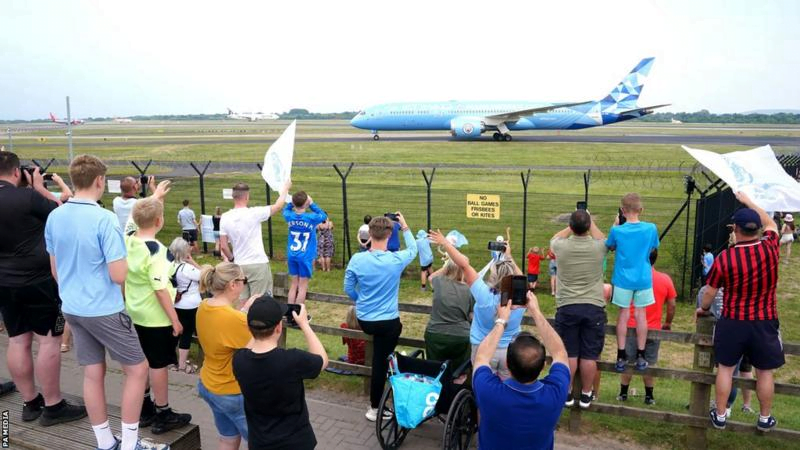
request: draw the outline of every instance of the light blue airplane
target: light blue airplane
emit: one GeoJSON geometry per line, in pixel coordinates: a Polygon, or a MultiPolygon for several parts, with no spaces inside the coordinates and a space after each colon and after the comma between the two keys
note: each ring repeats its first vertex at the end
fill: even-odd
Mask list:
{"type": "Polygon", "coordinates": [[[379,131],[446,130],[450,130],[453,137],[465,139],[479,138],[486,131],[494,131],[493,138],[497,141],[512,141],[509,130],[571,130],[605,125],[641,117],[653,113],[654,109],[669,106],[668,104],[639,108],[636,104],[647,76],[653,64],[654,58],[645,58],[602,100],[570,103],[522,102],[518,101],[462,102],[458,101],[415,103],[391,103],[373,106],[359,112],[349,123],[356,128],[372,130],[374,140],[379,140],[379,131]]]}

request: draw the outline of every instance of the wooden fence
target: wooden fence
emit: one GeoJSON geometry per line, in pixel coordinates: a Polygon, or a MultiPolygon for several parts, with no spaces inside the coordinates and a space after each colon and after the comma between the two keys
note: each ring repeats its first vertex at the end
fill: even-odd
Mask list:
{"type": "MultiPolygon", "coordinates": [[[[693,370],[658,367],[650,367],[644,372],[635,371],[630,367],[626,367],[626,373],[636,375],[646,374],[657,378],[687,381],[691,384],[688,414],[593,402],[588,411],[599,413],[641,418],[653,421],[683,425],[687,427],[687,441],[689,448],[698,449],[707,448],[706,430],[711,427],[708,414],[712,388],[715,382],[712,336],[714,318],[701,318],[697,323],[696,332],[658,331],[649,331],[648,338],[684,344],[693,346],[693,370]]],[[[372,356],[372,337],[360,331],[315,324],[310,327],[319,334],[356,338],[366,341],[365,363],[370,363],[372,356]]],[[[364,365],[356,365],[330,359],[329,367],[350,371],[364,377],[364,392],[369,393],[371,367],[364,365]]],[[[331,304],[354,305],[347,296],[309,292],[306,300],[331,304]]],[[[285,301],[288,282],[285,272],[274,275],[274,295],[276,299],[285,301]]],[[[775,383],[775,393],[800,397],[800,384],[775,383]]],[[[568,426],[569,432],[580,432],[581,410],[576,403],[575,407],[570,411],[568,426]]],[[[431,306],[399,303],[400,312],[430,315],[431,306]]],[[[738,432],[759,433],[754,424],[729,421],[726,430],[738,432]]],[[[773,436],[793,440],[800,440],[800,431],[777,428],[768,433],[773,436]]],[[[425,340],[401,336],[398,345],[425,349],[425,340]]],[[[734,377],[733,387],[755,390],[756,380],[734,377]]],[[[800,343],[783,342],[785,355],[800,355],[800,343]]],[[[598,361],[599,371],[617,373],[613,362],[598,361]]],[[[616,325],[606,325],[606,335],[616,336],[616,325]]],[[[522,324],[533,325],[532,319],[526,315],[522,324]]],[[[285,346],[286,332],[285,327],[281,342],[285,346]]]]}

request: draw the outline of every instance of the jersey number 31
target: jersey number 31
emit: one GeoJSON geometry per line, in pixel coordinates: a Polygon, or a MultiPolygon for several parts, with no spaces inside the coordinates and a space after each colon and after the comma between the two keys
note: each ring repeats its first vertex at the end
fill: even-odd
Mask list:
{"type": "Polygon", "coordinates": [[[290,247],[290,251],[298,251],[305,252],[310,236],[310,232],[296,232],[292,231],[291,235],[293,239],[292,245],[290,247]],[[301,236],[302,238],[302,243],[301,240],[301,236]]]}

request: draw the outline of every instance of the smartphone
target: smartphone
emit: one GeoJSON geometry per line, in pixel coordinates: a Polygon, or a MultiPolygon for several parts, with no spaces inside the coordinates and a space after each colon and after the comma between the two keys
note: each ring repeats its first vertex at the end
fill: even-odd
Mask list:
{"type": "Polygon", "coordinates": [[[621,208],[619,208],[618,211],[618,219],[619,225],[621,225],[625,224],[627,219],[625,217],[621,208]]]}
{"type": "Polygon", "coordinates": [[[586,210],[587,208],[587,202],[585,201],[578,201],[576,204],[576,210],[586,210]]]}
{"type": "Polygon", "coordinates": [[[488,250],[493,251],[501,252],[505,252],[506,248],[506,244],[505,242],[493,241],[489,241],[487,246],[488,250]]]}
{"type": "Polygon", "coordinates": [[[506,306],[509,300],[511,301],[512,305],[519,305],[523,306],[527,304],[527,290],[528,292],[527,277],[520,275],[511,275],[504,277],[501,281],[500,291],[501,295],[500,302],[502,306],[506,306]]]}
{"type": "Polygon", "coordinates": [[[285,314],[285,316],[289,321],[293,320],[293,316],[292,313],[294,312],[298,314],[300,313],[301,309],[301,305],[299,304],[287,304],[288,309],[287,310],[285,314]]]}
{"type": "Polygon", "coordinates": [[[384,216],[392,221],[397,222],[399,221],[398,215],[395,213],[385,213],[384,216]]]}

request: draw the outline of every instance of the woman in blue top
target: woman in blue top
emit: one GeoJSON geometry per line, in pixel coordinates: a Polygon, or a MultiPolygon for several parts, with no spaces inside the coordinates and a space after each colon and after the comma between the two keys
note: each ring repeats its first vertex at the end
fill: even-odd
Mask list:
{"type": "MultiPolygon", "coordinates": [[[[470,342],[472,346],[472,358],[473,362],[478,347],[481,342],[491,331],[494,326],[497,308],[500,302],[500,294],[499,290],[500,282],[506,276],[522,274],[511,255],[510,241],[506,241],[506,248],[503,257],[491,263],[488,277],[485,282],[476,270],[470,266],[468,258],[460,252],[438,231],[430,231],[429,238],[432,242],[444,248],[451,260],[464,271],[464,282],[470,287],[470,291],[475,300],[473,319],[470,328],[470,342]]],[[[495,353],[490,362],[490,368],[503,379],[509,378],[510,374],[506,361],[506,350],[512,340],[520,331],[521,322],[524,315],[524,309],[514,309],[495,353]]]]}

